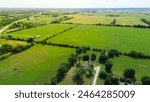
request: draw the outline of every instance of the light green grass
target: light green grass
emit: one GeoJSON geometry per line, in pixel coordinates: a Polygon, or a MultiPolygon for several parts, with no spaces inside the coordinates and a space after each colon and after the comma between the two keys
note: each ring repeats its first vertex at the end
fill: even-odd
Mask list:
{"type": "Polygon", "coordinates": [[[61,63],[65,62],[68,57],[74,52],[73,49],[64,48],[48,46],[36,45],[35,46],[25,51],[18,54],[12,56],[4,60],[0,61],[0,84],[22,84],[43,84],[48,81],[50,81],[51,77],[53,77],[55,74],[57,70],[57,69],[61,63]]]}
{"type": "Polygon", "coordinates": [[[150,33],[149,35],[150,29],[146,29],[130,28],[117,27],[99,26],[81,25],[77,27],[56,37],[49,40],[50,42],[68,44],[72,45],[85,46],[89,46],[94,48],[111,49],[117,49],[121,51],[126,51],[128,52],[133,50],[144,53],[149,54],[150,54],[150,42],[149,44],[150,38],[150,33]]]}
{"type": "Polygon", "coordinates": [[[8,35],[12,35],[13,37],[20,38],[25,38],[34,37],[40,35],[40,38],[35,39],[38,40],[42,40],[46,38],[47,37],[51,36],[60,32],[64,30],[65,29],[69,28],[70,27],[74,25],[59,24],[48,24],[50,25],[46,25],[38,27],[33,28],[20,31],[14,32],[8,35]]]}
{"type": "Polygon", "coordinates": [[[131,69],[135,69],[136,73],[136,80],[137,78],[136,84],[141,84],[141,78],[146,75],[149,76],[150,76],[150,60],[135,59],[129,58],[131,57],[122,56],[121,57],[113,59],[112,58],[113,66],[112,71],[114,74],[122,76],[123,75],[123,71],[126,69],[133,68],[131,69]]]}

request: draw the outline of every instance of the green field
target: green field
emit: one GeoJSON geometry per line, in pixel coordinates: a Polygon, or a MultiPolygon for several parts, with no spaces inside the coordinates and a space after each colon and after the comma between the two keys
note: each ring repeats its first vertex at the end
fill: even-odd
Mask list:
{"type": "Polygon", "coordinates": [[[112,14],[119,15],[119,17],[112,17],[106,16],[108,17],[104,16],[110,14],[108,13],[96,13],[92,14],[79,14],[69,15],[69,16],[74,18],[63,22],[81,23],[82,24],[99,24],[97,23],[105,24],[109,24],[114,20],[112,19],[116,19],[117,20],[117,24],[124,25],[139,25],[137,24],[144,25],[148,25],[144,23],[139,19],[144,18],[149,19],[148,17],[143,14],[140,15],[136,13],[136,14],[129,13],[129,14],[116,13],[112,13],[112,14]]]}
{"type": "Polygon", "coordinates": [[[54,38],[49,40],[50,42],[67,44],[74,45],[85,46],[89,46],[95,48],[112,49],[117,49],[121,51],[126,51],[128,52],[133,50],[144,53],[149,54],[150,52],[150,47],[149,49],[150,44],[150,42],[149,44],[150,39],[149,35],[150,29],[146,29],[130,28],[115,27],[101,26],[79,25],[81,26],[79,26],[54,38]]]}
{"type": "MultiPolygon", "coordinates": [[[[34,37],[40,35],[40,38],[35,39],[38,40],[42,40],[46,38],[47,37],[51,36],[60,32],[74,25],[60,24],[48,24],[50,25],[46,25],[42,26],[29,29],[19,31],[15,32],[14,32],[8,35],[12,35],[13,37],[20,38],[27,38],[34,37]]],[[[6,36],[6,34],[3,35],[6,36]]]]}
{"type": "MultiPolygon", "coordinates": [[[[150,77],[150,58],[149,60],[150,52],[150,29],[146,28],[150,20],[150,13],[149,9],[119,9],[114,9],[57,9],[25,10],[10,10],[6,12],[0,12],[0,22],[2,19],[6,19],[4,26],[1,21],[1,28],[6,27],[5,31],[1,30],[2,32],[0,36],[0,85],[42,85],[51,83],[51,78],[58,78],[57,80],[53,80],[54,84],[63,85],[75,85],[72,79],[76,72],[76,68],[85,68],[91,68],[91,63],[94,69],[95,66],[100,66],[100,72],[105,70],[105,64],[100,64],[99,59],[101,53],[93,51],[92,48],[104,49],[108,50],[112,49],[116,49],[122,52],[128,52],[133,51],[139,52],[146,55],[146,58],[139,55],[137,59],[134,59],[128,56],[120,55],[120,57],[108,58],[113,62],[112,73],[112,77],[116,76],[119,78],[123,76],[123,70],[132,68],[136,70],[136,84],[141,86],[141,78],[146,75],[150,77]],[[23,16],[27,18],[20,20],[14,20],[9,23],[9,18],[17,17],[21,17],[23,16]],[[29,44],[30,48],[26,50],[16,45],[26,45],[29,44]],[[71,57],[70,54],[75,54],[75,50],[82,51],[82,53],[75,55],[71,57]],[[33,42],[28,44],[27,39],[29,38],[34,38],[33,42]],[[85,62],[84,57],[88,58],[87,66],[89,65],[90,67],[84,66],[85,62]],[[95,54],[96,58],[93,62],[91,59],[91,54],[95,54]],[[115,25],[117,24],[122,25],[129,25],[132,27],[126,27],[124,26],[120,27],[115,25]],[[13,46],[14,48],[10,49],[7,45],[1,46],[3,44],[8,44],[13,46]],[[132,25],[143,25],[144,29],[140,26],[136,27],[132,25]],[[111,24],[114,19],[117,19],[115,24],[111,24]],[[147,19],[146,23],[142,22],[141,19],[147,19]],[[63,62],[68,63],[60,67],[59,67],[63,62]],[[23,24],[18,24],[15,22],[26,22],[23,24]],[[86,51],[86,47],[90,47],[92,49],[86,51]],[[58,83],[59,79],[64,78],[62,81],[58,83]],[[61,72],[63,76],[59,77],[60,75],[58,72],[61,72]],[[105,25],[98,26],[100,23],[105,25]],[[62,68],[61,70],[57,71],[58,68],[62,68]],[[14,23],[13,27],[9,26],[14,23]],[[79,49],[75,49],[78,45],[79,49]],[[80,63],[80,67],[76,65],[80,63]],[[43,44],[40,43],[46,40],[43,44]],[[6,51],[8,47],[10,50],[6,51]],[[74,44],[74,47],[70,46],[74,44]],[[69,56],[70,60],[67,60],[69,56]],[[71,68],[67,68],[71,66],[72,64],[71,68]],[[56,71],[58,76],[56,76],[56,71]]],[[[90,77],[90,79],[86,78],[87,73],[87,69],[85,71],[82,75],[84,82],[81,84],[86,85],[91,85],[93,81],[95,72],[93,69],[93,76],[90,77]]],[[[104,80],[98,78],[96,85],[104,85],[104,80]]],[[[108,53],[106,50],[106,57],[108,53]]]]}
{"type": "Polygon", "coordinates": [[[0,61],[0,84],[39,84],[43,84],[48,81],[50,81],[51,77],[53,77],[55,74],[57,69],[62,62],[66,62],[64,61],[72,54],[74,50],[72,49],[63,48],[57,47],[47,46],[37,45],[25,51],[18,54],[12,56],[4,60],[0,61]]]}
{"type": "Polygon", "coordinates": [[[35,23],[43,23],[50,24],[52,20],[54,20],[53,16],[52,18],[51,15],[39,15],[41,14],[34,16],[29,18],[29,19],[23,21],[23,22],[27,22],[30,23],[28,22],[35,23]]]}
{"type": "Polygon", "coordinates": [[[133,68],[131,69],[135,69],[136,73],[136,84],[141,84],[141,78],[146,75],[147,76],[149,76],[150,74],[150,67],[149,69],[150,65],[150,60],[133,59],[128,57],[122,56],[121,57],[113,59],[112,58],[113,65],[113,69],[112,67],[113,74],[119,75],[121,76],[123,75],[123,71],[126,69],[133,68]]]}

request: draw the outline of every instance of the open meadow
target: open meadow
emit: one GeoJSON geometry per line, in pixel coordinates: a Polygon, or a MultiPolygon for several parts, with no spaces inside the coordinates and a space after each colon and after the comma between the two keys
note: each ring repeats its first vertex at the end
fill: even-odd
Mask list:
{"type": "Polygon", "coordinates": [[[50,81],[50,80],[56,73],[56,71],[60,64],[66,60],[70,54],[72,54],[74,50],[72,49],[55,47],[49,46],[45,46],[37,45],[25,51],[15,55],[13,55],[10,57],[2,61],[0,61],[0,84],[17,84],[17,85],[27,84],[31,85],[32,84],[45,84],[45,83],[50,81]]]}
{"type": "Polygon", "coordinates": [[[117,27],[99,26],[83,25],[79,25],[79,26],[62,34],[55,37],[56,38],[49,39],[50,42],[57,43],[68,44],[72,45],[85,46],[89,46],[93,48],[111,49],[117,49],[121,51],[126,51],[128,52],[133,50],[144,53],[149,54],[150,52],[150,48],[147,46],[150,46],[150,42],[149,44],[150,39],[149,35],[150,29],[146,29],[128,28],[117,27]]]}
{"type": "MultiPolygon", "coordinates": [[[[35,40],[39,41],[42,40],[48,37],[50,37],[68,28],[73,26],[74,25],[60,24],[50,24],[42,26],[29,29],[27,29],[15,32],[9,34],[7,35],[12,35],[12,37],[17,38],[22,38],[26,39],[31,37],[35,38],[33,37],[40,36],[40,37],[35,40]]],[[[6,36],[5,34],[4,36],[6,36]]]]}

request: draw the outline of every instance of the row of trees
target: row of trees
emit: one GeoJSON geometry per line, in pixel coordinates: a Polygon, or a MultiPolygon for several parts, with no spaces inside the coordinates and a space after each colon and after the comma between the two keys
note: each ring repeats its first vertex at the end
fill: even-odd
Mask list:
{"type": "MultiPolygon", "coordinates": [[[[77,61],[77,57],[78,58],[76,54],[72,54],[67,60],[67,63],[62,63],[59,67],[54,78],[52,78],[50,83],[51,85],[55,85],[62,81],[65,77],[67,72],[69,71],[69,69],[75,65],[77,61]]],[[[48,84],[49,84],[49,83],[48,82],[48,84]]]]}
{"type": "Polygon", "coordinates": [[[76,50],[77,55],[78,54],[85,53],[90,50],[90,47],[78,47],[76,50]]]}
{"type": "MultiPolygon", "coordinates": [[[[0,48],[0,55],[2,55],[8,52],[11,52],[11,55],[14,54],[21,52],[31,47],[32,45],[27,44],[29,45],[18,45],[14,46],[7,44],[2,44],[0,48]]],[[[9,54],[9,56],[5,56],[0,59],[1,60],[2,60],[10,56],[9,54]]]]}
{"type": "Polygon", "coordinates": [[[113,21],[113,24],[112,23],[111,24],[101,24],[100,22],[99,24],[94,24],[98,26],[133,27],[133,28],[150,28],[150,26],[145,26],[145,25],[121,25],[121,24],[115,24],[115,21],[113,21]],[[115,25],[114,25],[115,24],[115,25]]]}
{"type": "Polygon", "coordinates": [[[107,85],[118,85],[122,82],[125,84],[131,84],[135,83],[136,80],[135,75],[135,70],[133,69],[128,69],[124,70],[123,75],[123,77],[120,77],[120,78],[116,76],[115,77],[112,73],[111,75],[109,71],[108,73],[105,66],[106,73],[105,71],[101,71],[99,75],[100,78],[104,80],[104,84],[107,85]]]}
{"type": "Polygon", "coordinates": [[[73,26],[62,31],[58,33],[48,37],[43,40],[44,41],[45,41],[54,37],[68,31],[72,29],[78,25],[74,25],[76,26],[73,26]]]}
{"type": "Polygon", "coordinates": [[[3,53],[11,52],[15,54],[16,53],[18,53],[27,49],[31,47],[31,45],[27,44],[29,45],[18,45],[14,46],[7,44],[2,44],[2,46],[0,48],[0,54],[5,54],[3,53]]]}
{"type": "Polygon", "coordinates": [[[140,58],[138,59],[150,59],[150,55],[145,55],[145,54],[134,51],[132,51],[128,53],[124,52],[123,55],[131,57],[136,59],[140,58]]]}
{"type": "Polygon", "coordinates": [[[105,15],[105,17],[119,17],[119,15],[115,15],[111,14],[109,15],[105,15]]]}
{"type": "Polygon", "coordinates": [[[0,27],[5,26],[17,20],[22,19],[30,16],[28,15],[25,15],[16,17],[14,16],[15,17],[12,16],[8,16],[1,20],[0,23],[0,27]]]}
{"type": "Polygon", "coordinates": [[[13,35],[8,35],[7,37],[3,37],[3,36],[1,37],[8,40],[12,40],[25,41],[29,43],[32,43],[32,46],[34,42],[34,38],[30,38],[26,39],[22,38],[15,38],[11,36],[13,35]]]}

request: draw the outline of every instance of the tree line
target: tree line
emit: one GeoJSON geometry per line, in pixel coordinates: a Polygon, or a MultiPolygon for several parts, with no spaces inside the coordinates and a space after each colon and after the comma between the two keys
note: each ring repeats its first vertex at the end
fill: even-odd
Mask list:
{"type": "MultiPolygon", "coordinates": [[[[11,52],[11,55],[18,53],[30,48],[32,45],[26,44],[28,45],[19,45],[13,46],[9,44],[2,44],[0,48],[0,55],[2,55],[6,53],[11,52]]],[[[5,56],[0,59],[1,60],[2,60],[10,56],[9,54],[9,56],[5,56]]]]}
{"type": "Polygon", "coordinates": [[[140,25],[139,23],[138,25],[121,25],[121,24],[114,24],[116,21],[115,20],[114,21],[113,20],[111,24],[101,24],[100,22],[99,24],[95,24],[96,26],[114,26],[114,27],[150,28],[150,26],[146,26],[146,25],[140,25]],[[112,23],[114,23],[112,24],[112,23]]]}
{"type": "Polygon", "coordinates": [[[11,23],[20,19],[22,19],[30,16],[28,15],[23,15],[25,16],[13,17],[6,17],[0,21],[0,27],[5,26],[11,23]]]}
{"type": "Polygon", "coordinates": [[[62,63],[59,67],[57,71],[55,76],[52,78],[51,79],[50,83],[45,83],[48,84],[55,85],[62,81],[65,77],[67,72],[69,71],[71,67],[72,67],[76,64],[77,60],[77,55],[75,54],[71,54],[69,58],[68,58],[66,63],[62,63]]]}
{"type": "Polygon", "coordinates": [[[9,31],[7,33],[15,32],[15,31],[23,30],[23,29],[29,29],[29,28],[37,27],[37,26],[42,26],[42,25],[45,25],[44,23],[43,24],[40,24],[40,23],[31,23],[31,22],[27,23],[26,22],[17,22],[17,23],[14,23],[9,27],[9,30],[11,29],[16,29],[17,30],[9,31]],[[17,29],[16,28],[17,28],[17,29]]]}

